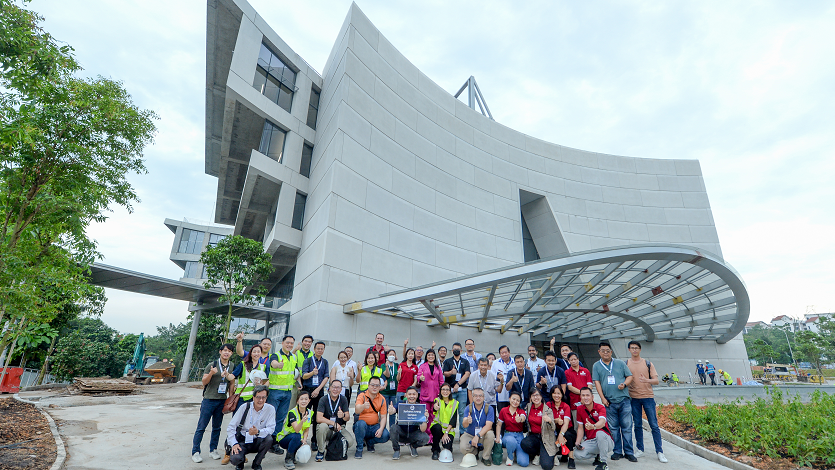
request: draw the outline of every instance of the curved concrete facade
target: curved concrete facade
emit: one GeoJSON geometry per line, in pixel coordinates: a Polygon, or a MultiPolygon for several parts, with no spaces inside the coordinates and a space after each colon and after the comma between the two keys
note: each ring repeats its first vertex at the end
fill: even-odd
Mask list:
{"type": "MultiPolygon", "coordinates": [[[[230,60],[219,65],[209,60],[207,102],[207,173],[219,168],[218,222],[235,220],[236,233],[247,233],[243,214],[255,213],[252,193],[258,191],[257,175],[280,186],[275,195],[277,208],[264,229],[264,245],[297,255],[289,331],[339,343],[368,344],[379,330],[396,342],[410,336],[413,344],[449,344],[477,334],[471,328],[427,328],[426,323],[369,314],[343,315],[343,304],[389,292],[524,262],[522,219],[526,222],[536,248],[542,257],[599,248],[648,243],[674,243],[722,254],[698,161],[631,158],[584,151],[549,143],[510,129],[477,113],[424,75],[389,42],[354,3],[349,10],[321,77],[292,51],[249,5],[242,1],[210,1],[208,55],[221,56],[219,39],[212,43],[212,4],[222,6],[233,18],[238,7],[240,24],[230,60]],[[240,105],[288,130],[284,161],[276,162],[254,150],[246,156],[248,167],[237,211],[222,210],[228,199],[233,157],[235,123],[247,117],[235,109],[240,105]],[[272,103],[251,86],[261,41],[275,48],[297,68],[297,96],[289,113],[272,103]],[[287,187],[307,195],[302,231],[290,229],[287,187]],[[310,86],[321,90],[315,131],[303,124],[310,86]],[[298,174],[297,152],[305,141],[314,145],[309,179],[298,174]],[[221,83],[224,63],[230,66],[222,94],[212,82],[221,83]]],[[[661,360],[727,358],[732,374],[750,376],[744,345],[735,339],[726,345],[655,345],[661,360]]],[[[476,340],[479,350],[494,350],[503,343],[517,353],[529,344],[529,336],[485,330],[476,340]]]]}

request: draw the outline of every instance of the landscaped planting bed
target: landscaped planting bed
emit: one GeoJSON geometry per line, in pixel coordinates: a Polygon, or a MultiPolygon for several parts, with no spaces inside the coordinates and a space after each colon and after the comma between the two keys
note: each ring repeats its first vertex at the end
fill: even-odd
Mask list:
{"type": "Polygon", "coordinates": [[[659,422],[661,427],[691,441],[744,463],[765,470],[785,470],[806,467],[821,469],[835,468],[835,396],[815,391],[809,404],[803,404],[797,396],[784,402],[784,394],[776,388],[770,388],[767,397],[745,402],[740,398],[730,402],[696,407],[690,399],[683,405],[659,406],[659,422]]]}

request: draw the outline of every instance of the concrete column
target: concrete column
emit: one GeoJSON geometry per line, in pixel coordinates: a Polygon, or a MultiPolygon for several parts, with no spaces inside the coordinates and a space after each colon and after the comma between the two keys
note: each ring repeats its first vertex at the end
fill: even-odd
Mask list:
{"type": "Polygon", "coordinates": [[[193,352],[201,316],[201,310],[197,310],[193,312],[193,321],[186,353],[181,371],[180,383],[187,382],[189,372],[191,367],[193,352]]]}

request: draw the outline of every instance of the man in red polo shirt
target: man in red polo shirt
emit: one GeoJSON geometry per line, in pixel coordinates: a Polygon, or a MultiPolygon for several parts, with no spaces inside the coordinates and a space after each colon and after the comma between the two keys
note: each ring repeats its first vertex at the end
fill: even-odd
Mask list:
{"type": "Polygon", "coordinates": [[[574,452],[574,460],[583,460],[595,456],[593,464],[596,470],[609,470],[606,461],[608,455],[614,450],[614,442],[608,427],[606,416],[606,408],[601,404],[594,402],[591,388],[583,387],[580,394],[581,404],[577,409],[577,420],[583,428],[583,433],[578,432],[574,452]]]}
{"type": "Polygon", "coordinates": [[[384,335],[381,333],[377,333],[375,340],[375,345],[367,349],[366,354],[367,358],[368,353],[374,351],[377,355],[377,365],[381,367],[386,361],[386,349],[383,344],[384,339],[384,335]]]}
{"type": "Polygon", "coordinates": [[[570,367],[565,373],[567,384],[569,404],[575,424],[575,429],[577,429],[580,423],[577,422],[576,410],[580,405],[581,400],[580,395],[580,390],[584,387],[591,387],[593,382],[591,374],[589,370],[580,366],[579,358],[576,353],[572,352],[567,354],[570,367]]]}

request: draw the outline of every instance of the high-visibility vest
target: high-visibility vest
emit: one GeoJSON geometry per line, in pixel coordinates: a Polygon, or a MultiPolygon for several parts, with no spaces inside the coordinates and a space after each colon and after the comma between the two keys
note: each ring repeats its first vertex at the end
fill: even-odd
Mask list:
{"type": "Polygon", "coordinates": [[[269,373],[269,390],[291,390],[295,379],[294,375],[296,368],[296,356],[292,354],[288,356],[281,351],[271,356],[270,362],[274,359],[284,363],[281,368],[271,367],[269,373]]]}
{"type": "Polygon", "coordinates": [[[276,441],[280,441],[284,436],[294,433],[303,434],[311,425],[311,421],[313,413],[308,413],[308,417],[302,424],[302,428],[298,432],[294,430],[291,424],[289,424],[289,418],[291,415],[296,417],[296,421],[301,420],[301,416],[298,410],[298,407],[291,409],[288,413],[287,419],[284,420],[283,428],[280,433],[276,434],[276,441]]]}
{"type": "Polygon", "coordinates": [[[247,380],[254,371],[257,370],[265,371],[266,367],[266,364],[258,364],[251,369],[248,373],[246,370],[246,366],[242,364],[242,372],[238,379],[235,393],[239,394],[241,399],[248,401],[252,399],[253,390],[255,386],[252,380],[247,380]]]}
{"type": "Polygon", "coordinates": [[[301,370],[303,366],[306,359],[314,355],[312,347],[306,354],[301,349],[295,353],[296,361],[296,367],[298,370],[299,374],[301,374],[301,370]]]}
{"type": "Polygon", "coordinates": [[[373,370],[369,369],[367,365],[364,365],[360,371],[360,381],[358,390],[360,392],[364,391],[368,389],[368,385],[371,377],[375,377],[382,378],[383,370],[379,367],[375,366],[373,370]]]}
{"type": "Polygon", "coordinates": [[[434,418],[432,425],[439,424],[444,428],[448,425],[452,427],[450,434],[453,436],[455,435],[455,430],[457,427],[457,423],[451,423],[452,414],[458,409],[458,401],[450,397],[450,401],[446,403],[439,397],[435,399],[435,403],[439,403],[439,409],[435,411],[434,418]]]}

